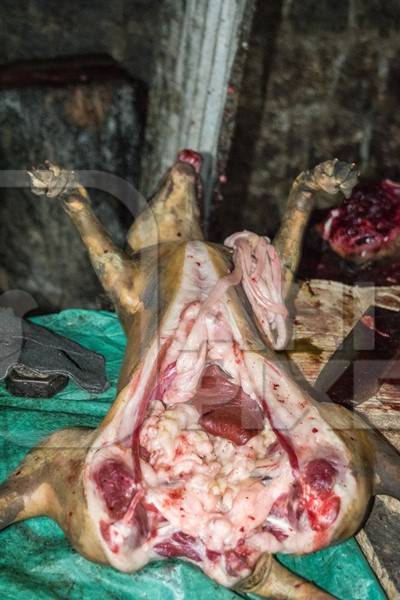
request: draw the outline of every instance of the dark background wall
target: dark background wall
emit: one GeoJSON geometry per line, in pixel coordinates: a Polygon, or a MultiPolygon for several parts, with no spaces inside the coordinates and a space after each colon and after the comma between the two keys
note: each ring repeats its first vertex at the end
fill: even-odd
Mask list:
{"type": "Polygon", "coordinates": [[[378,178],[384,176],[400,179],[400,3],[396,0],[381,1],[377,0],[270,0],[258,2],[250,39],[232,149],[227,170],[227,182],[223,189],[224,200],[219,202],[214,218],[215,237],[221,237],[236,229],[245,227],[260,232],[274,233],[285,202],[291,180],[301,171],[335,155],[340,159],[358,163],[365,177],[378,178]]]}
{"type": "Polygon", "coordinates": [[[0,60],[2,64],[21,59],[45,59],[63,56],[106,52],[122,64],[133,76],[150,83],[153,73],[153,61],[160,32],[161,23],[158,17],[163,2],[159,0],[71,0],[67,2],[50,0],[26,0],[22,1],[5,0],[0,3],[0,60]]]}
{"type": "MultiPolygon", "coordinates": [[[[0,72],[9,69],[11,84],[2,85],[0,91],[0,169],[25,169],[49,159],[67,168],[107,171],[138,186],[144,149],[144,139],[146,91],[151,85],[162,22],[159,13],[162,2],[148,2],[144,0],[84,1],[55,2],[51,0],[32,0],[20,2],[6,0],[0,4],[0,72]],[[18,61],[31,61],[31,66],[22,77],[11,77],[18,61]],[[92,83],[79,80],[80,69],[84,75],[95,72],[92,83]],[[90,57],[101,54],[115,60],[115,66],[107,67],[107,60],[90,57]],[[38,70],[43,74],[31,80],[30,72],[38,70]],[[53,86],[50,81],[59,76],[59,85],[53,86]],[[64,57],[73,57],[69,64],[64,57]]],[[[32,294],[41,313],[73,306],[92,308],[108,308],[109,304],[99,285],[78,236],[59,203],[36,197],[28,190],[2,189],[0,193],[0,292],[12,289],[21,289],[32,294]]],[[[95,210],[117,242],[123,244],[125,231],[133,218],[114,197],[92,189],[91,194],[95,210]]]]}

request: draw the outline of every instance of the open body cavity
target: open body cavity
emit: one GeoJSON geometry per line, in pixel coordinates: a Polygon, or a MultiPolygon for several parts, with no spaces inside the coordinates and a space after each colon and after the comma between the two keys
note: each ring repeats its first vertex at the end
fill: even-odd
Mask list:
{"type": "Polygon", "coordinates": [[[89,511],[94,518],[98,537],[110,564],[123,571],[137,570],[151,560],[163,557],[180,557],[199,565],[208,575],[225,585],[232,585],[250,573],[261,554],[265,552],[308,553],[329,544],[356,491],[348,450],[341,440],[321,416],[313,402],[292,380],[278,360],[266,351],[256,351],[243,332],[244,304],[235,301],[236,291],[221,285],[221,276],[210,259],[208,245],[202,242],[192,242],[185,245],[183,274],[179,291],[163,318],[145,356],[122,391],[118,410],[97,438],[86,459],[84,479],[89,511]]]}

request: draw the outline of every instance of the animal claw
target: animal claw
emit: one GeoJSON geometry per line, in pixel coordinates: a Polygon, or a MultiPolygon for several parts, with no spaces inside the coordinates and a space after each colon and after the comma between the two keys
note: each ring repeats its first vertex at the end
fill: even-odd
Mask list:
{"type": "Polygon", "coordinates": [[[330,195],[334,195],[340,191],[347,197],[351,194],[352,189],[357,182],[358,172],[354,163],[346,163],[335,158],[320,164],[312,171],[309,185],[314,189],[323,191],[330,195]]]}
{"type": "Polygon", "coordinates": [[[77,184],[74,172],[62,169],[57,165],[47,160],[44,161],[44,165],[37,168],[33,167],[31,171],[26,171],[31,178],[31,184],[32,192],[37,195],[46,195],[49,197],[56,197],[64,194],[74,188],[77,184]]]}

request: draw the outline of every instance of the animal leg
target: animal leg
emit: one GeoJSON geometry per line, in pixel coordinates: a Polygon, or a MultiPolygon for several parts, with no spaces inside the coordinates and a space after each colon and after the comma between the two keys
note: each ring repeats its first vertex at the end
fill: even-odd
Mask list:
{"type": "Polygon", "coordinates": [[[40,459],[39,454],[36,454],[32,451],[8,479],[0,485],[0,530],[13,523],[38,515],[45,514],[47,503],[46,495],[38,494],[38,489],[40,485],[40,476],[36,482],[36,475],[40,474],[40,469],[35,469],[35,462],[40,459]]]}
{"type": "Polygon", "coordinates": [[[312,210],[320,203],[319,193],[324,192],[330,195],[334,195],[340,191],[348,198],[357,180],[357,172],[354,164],[350,164],[333,159],[320,164],[312,170],[303,172],[296,178],[292,186],[280,228],[275,238],[274,243],[283,263],[284,291],[286,296],[294,278],[299,263],[304,233],[312,210]]]}
{"type": "Polygon", "coordinates": [[[137,268],[134,262],[130,260],[120,249],[115,246],[107,232],[94,213],[91,207],[88,192],[79,182],[74,172],[62,169],[56,165],[46,162],[45,168],[34,169],[30,174],[33,193],[51,198],[59,197],[63,202],[63,207],[77,228],[88,251],[91,263],[103,287],[116,306],[117,310],[121,309],[125,312],[132,313],[136,312],[140,305],[139,295],[134,286],[137,268]]]}
{"type": "Polygon", "coordinates": [[[200,186],[199,172],[201,160],[200,155],[192,151],[187,150],[180,153],[177,160],[164,179],[158,191],[150,201],[149,207],[144,210],[135,220],[128,233],[127,242],[131,249],[135,252],[147,246],[156,245],[162,242],[175,242],[191,240],[202,240],[203,236],[200,224],[200,213],[198,205],[200,186]]]}
{"type": "Polygon", "coordinates": [[[55,520],[64,531],[73,545],[81,554],[94,561],[105,562],[106,560],[94,530],[92,521],[88,514],[85,492],[83,484],[83,473],[85,458],[88,450],[93,442],[95,432],[82,428],[71,428],[56,432],[41,442],[37,447],[30,451],[6,481],[0,485],[0,530],[13,523],[38,516],[47,516],[55,520]]]}
{"type": "Polygon", "coordinates": [[[238,590],[249,593],[253,593],[263,598],[270,600],[335,600],[333,596],[325,592],[291,572],[276,561],[271,554],[264,554],[258,561],[252,574],[234,587],[238,590]]]}
{"type": "Polygon", "coordinates": [[[59,478],[64,484],[58,487],[65,488],[66,492],[71,493],[72,479],[69,486],[65,486],[65,474],[71,462],[75,477],[79,477],[76,463],[82,461],[86,453],[89,439],[92,434],[91,430],[72,428],[57,432],[45,439],[28,453],[15,470],[0,486],[0,530],[13,523],[36,516],[45,515],[57,518],[59,510],[59,503],[57,489],[57,482],[59,478]]]}

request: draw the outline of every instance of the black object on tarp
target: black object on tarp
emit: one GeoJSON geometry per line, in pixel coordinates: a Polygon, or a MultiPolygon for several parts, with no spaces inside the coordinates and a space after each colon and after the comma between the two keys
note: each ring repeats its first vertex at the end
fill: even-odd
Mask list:
{"type": "Polygon", "coordinates": [[[0,308],[0,381],[8,376],[7,389],[16,395],[49,397],[64,387],[66,383],[65,378],[71,379],[82,388],[90,392],[99,393],[107,389],[108,385],[105,373],[105,360],[103,356],[87,349],[65,337],[52,332],[47,329],[16,316],[11,308],[0,308]]]}

